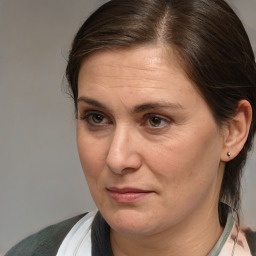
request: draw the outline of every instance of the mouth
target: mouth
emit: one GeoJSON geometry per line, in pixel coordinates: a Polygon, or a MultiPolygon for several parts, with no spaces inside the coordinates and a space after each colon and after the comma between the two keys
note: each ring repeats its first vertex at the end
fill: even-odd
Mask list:
{"type": "Polygon", "coordinates": [[[127,187],[122,188],[112,187],[108,187],[107,190],[109,194],[112,199],[119,203],[133,203],[138,201],[144,198],[153,193],[154,193],[153,191],[127,187]]]}

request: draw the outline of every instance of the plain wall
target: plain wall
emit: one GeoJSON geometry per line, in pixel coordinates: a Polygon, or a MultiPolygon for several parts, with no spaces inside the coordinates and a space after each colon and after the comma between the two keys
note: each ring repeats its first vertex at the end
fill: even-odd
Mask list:
{"type": "MultiPolygon", "coordinates": [[[[65,82],[63,82],[67,56],[71,41],[75,33],[86,17],[98,6],[105,1],[77,0],[0,0],[0,86],[1,90],[0,99],[0,215],[0,255],[21,239],[45,226],[95,208],[91,199],[78,158],[75,137],[75,123],[73,102],[65,93],[65,82]]],[[[256,162],[256,156],[254,152],[247,166],[244,184],[243,209],[247,225],[256,228],[255,216],[256,210],[256,174],[255,170],[256,162]]],[[[232,2],[245,24],[255,50],[256,48],[256,33],[254,29],[256,25],[256,0],[237,0],[232,2]]]]}

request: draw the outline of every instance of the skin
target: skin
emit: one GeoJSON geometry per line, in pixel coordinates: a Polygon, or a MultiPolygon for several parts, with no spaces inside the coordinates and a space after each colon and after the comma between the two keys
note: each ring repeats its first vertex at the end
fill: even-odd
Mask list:
{"type": "Polygon", "coordinates": [[[168,50],[168,58],[163,46],[144,46],[130,49],[98,52],[85,59],[80,70],[78,82],[78,106],[77,141],[80,160],[93,198],[99,210],[111,228],[111,244],[115,256],[128,255],[207,255],[218,239],[222,231],[218,218],[218,199],[225,163],[223,155],[227,154],[226,142],[228,132],[217,125],[207,104],[177,62],[174,52],[168,50]],[[129,187],[142,189],[148,192],[145,196],[130,202],[118,202],[110,195],[109,187],[129,187]]]}

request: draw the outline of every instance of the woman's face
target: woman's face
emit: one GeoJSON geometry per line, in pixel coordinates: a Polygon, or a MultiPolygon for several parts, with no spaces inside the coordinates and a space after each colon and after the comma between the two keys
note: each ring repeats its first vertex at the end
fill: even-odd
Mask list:
{"type": "Polygon", "coordinates": [[[218,200],[224,166],[222,161],[224,137],[216,123],[207,104],[179,66],[173,53],[168,53],[169,60],[166,59],[167,54],[161,47],[153,46],[146,46],[125,50],[103,51],[92,55],[83,62],[80,70],[78,84],[78,106],[77,139],[79,153],[83,169],[93,198],[98,208],[114,231],[125,234],[149,235],[197,222],[208,216],[216,216],[218,200]]]}

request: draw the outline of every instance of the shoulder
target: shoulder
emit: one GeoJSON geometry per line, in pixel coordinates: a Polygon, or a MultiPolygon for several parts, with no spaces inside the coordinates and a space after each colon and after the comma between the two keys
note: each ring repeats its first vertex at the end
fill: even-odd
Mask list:
{"type": "Polygon", "coordinates": [[[247,230],[244,230],[248,244],[250,248],[251,252],[253,256],[256,256],[256,232],[255,232],[250,229],[245,229],[247,230]]]}
{"type": "Polygon", "coordinates": [[[9,250],[5,256],[16,256],[20,255],[27,256],[43,256],[48,255],[46,256],[56,255],[57,252],[62,242],[67,234],[71,229],[82,217],[87,214],[83,214],[78,216],[68,219],[56,224],[50,226],[30,236],[19,243],[10,250],[9,250]]]}

